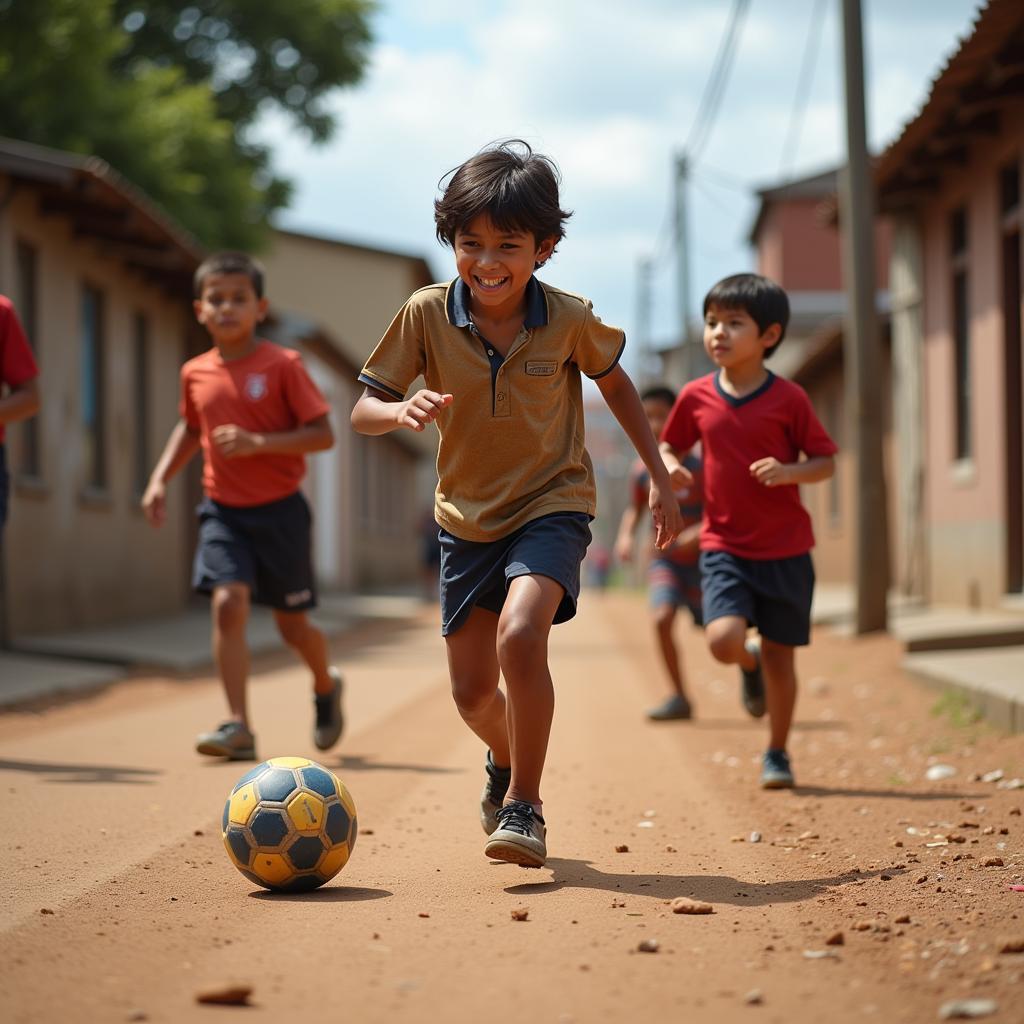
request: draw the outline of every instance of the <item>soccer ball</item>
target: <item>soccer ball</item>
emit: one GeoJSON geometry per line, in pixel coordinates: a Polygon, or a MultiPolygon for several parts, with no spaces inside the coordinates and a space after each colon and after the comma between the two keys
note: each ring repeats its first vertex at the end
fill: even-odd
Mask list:
{"type": "Polygon", "coordinates": [[[222,838],[232,863],[251,881],[273,891],[295,892],[315,889],[334,877],[346,865],[357,836],[356,807],[345,785],[332,773],[317,763],[302,757],[276,757],[262,763],[242,777],[229,794],[222,817],[222,838]]]}

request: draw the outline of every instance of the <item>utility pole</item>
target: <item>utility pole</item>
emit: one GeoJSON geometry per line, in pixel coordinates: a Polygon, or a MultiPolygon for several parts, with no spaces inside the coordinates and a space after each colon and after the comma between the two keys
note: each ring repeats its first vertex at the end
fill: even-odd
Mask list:
{"type": "Polygon", "coordinates": [[[867,150],[861,0],[842,0],[847,154],[847,166],[842,176],[840,217],[847,310],[844,331],[845,396],[856,467],[854,487],[856,496],[854,564],[856,576],[856,634],[887,629],[887,595],[889,580],[889,558],[882,434],[882,397],[876,301],[876,281],[874,259],[874,188],[867,150]]]}
{"type": "Polygon", "coordinates": [[[686,153],[680,152],[675,155],[674,168],[674,203],[675,225],[674,235],[676,255],[678,318],[680,334],[681,360],[684,382],[691,380],[694,372],[689,325],[690,309],[690,276],[686,194],[689,166],[686,153]]]}
{"type": "Polygon", "coordinates": [[[637,258],[636,271],[636,328],[638,357],[637,376],[641,389],[650,385],[653,378],[653,349],[651,335],[651,284],[652,262],[650,256],[641,256],[637,258]]]}

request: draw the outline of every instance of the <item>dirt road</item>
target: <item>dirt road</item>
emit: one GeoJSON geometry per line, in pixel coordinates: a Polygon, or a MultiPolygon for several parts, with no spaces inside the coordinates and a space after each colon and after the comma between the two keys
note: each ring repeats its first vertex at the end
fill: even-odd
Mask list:
{"type": "Polygon", "coordinates": [[[253,691],[260,755],[314,755],[344,778],[357,803],[361,831],[351,862],[329,886],[311,895],[280,897],[256,891],[230,864],[220,844],[219,818],[225,794],[247,766],[208,763],[190,752],[191,735],[219,719],[222,701],[214,681],[139,680],[71,705],[0,717],[0,784],[3,795],[4,893],[0,911],[0,1014],[7,1022],[272,1020],[369,1022],[519,1020],[533,1022],[676,1021],[934,1021],[953,999],[995,1000],[994,1022],[1024,1021],[1024,953],[998,952],[1005,942],[1024,939],[1024,878],[1024,791],[1005,786],[1024,771],[1024,737],[1007,738],[967,719],[961,707],[916,687],[895,670],[899,652],[888,638],[856,642],[822,631],[798,661],[804,686],[791,750],[800,787],[792,792],[762,793],[755,784],[766,727],[744,717],[733,673],[710,662],[695,632],[684,636],[699,719],[691,723],[646,724],[642,710],[663,695],[641,596],[585,594],[578,619],[553,631],[552,657],[558,700],[545,789],[550,864],[535,872],[487,861],[477,817],[483,752],[461,723],[448,696],[443,647],[430,613],[417,622],[367,625],[335,647],[349,684],[349,730],[339,750],[325,757],[312,749],[305,678],[287,659],[261,662],[253,691]],[[253,985],[252,1009],[197,1006],[197,991],[237,981],[253,985]],[[679,895],[710,902],[713,915],[674,915],[667,902],[679,895]],[[924,777],[936,761],[957,770],[943,782],[924,777]],[[1003,784],[973,778],[1002,768],[1003,784]]]}

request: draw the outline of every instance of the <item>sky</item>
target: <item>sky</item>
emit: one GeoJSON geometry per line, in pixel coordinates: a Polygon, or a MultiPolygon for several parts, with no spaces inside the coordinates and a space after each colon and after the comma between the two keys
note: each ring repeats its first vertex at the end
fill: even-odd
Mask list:
{"type": "MultiPolygon", "coordinates": [[[[638,337],[637,268],[640,259],[652,259],[650,341],[659,348],[678,332],[677,274],[670,228],[673,160],[686,141],[732,7],[730,0],[494,0],[482,7],[449,0],[383,0],[374,22],[376,38],[367,74],[357,87],[335,93],[329,105],[340,123],[330,143],[314,148],[277,113],[263,117],[256,134],[274,148],[276,169],[295,182],[293,202],[277,219],[281,226],[424,256],[440,281],[454,276],[452,256],[434,238],[433,203],[441,176],[492,140],[517,136],[555,159],[562,172],[562,206],[574,211],[564,241],[540,275],[554,285],[590,297],[600,317],[638,337]]],[[[756,210],[755,189],[835,166],[845,158],[839,0],[751,0],[725,92],[688,190],[692,317],[709,286],[727,274],[754,268],[747,237],[756,210]],[[816,4],[823,4],[806,101],[794,122],[795,96],[816,4]]],[[[881,150],[921,108],[931,82],[973,23],[977,0],[863,0],[868,129],[871,147],[881,150]]]]}

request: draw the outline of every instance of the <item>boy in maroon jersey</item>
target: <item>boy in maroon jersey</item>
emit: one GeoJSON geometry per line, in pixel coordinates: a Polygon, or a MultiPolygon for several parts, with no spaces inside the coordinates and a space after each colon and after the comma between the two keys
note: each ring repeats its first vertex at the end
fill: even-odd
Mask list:
{"type": "Polygon", "coordinates": [[[718,370],[683,387],[662,434],[662,454],[675,482],[690,477],[679,457],[700,440],[704,457],[704,513],[700,561],[705,629],[710,651],[719,662],[739,665],[743,677],[743,704],[755,718],[769,711],[770,735],[761,775],[762,788],[791,788],[795,783],[786,747],[796,701],[795,648],[809,643],[814,574],[810,553],[814,541],[810,518],[800,501],[799,485],[826,480],[833,474],[836,446],[819,422],[805,392],[798,385],[774,375],[763,364],[782,341],[789,317],[789,302],[781,287],[761,275],[741,274],[722,279],[704,299],[704,347],[718,370]],[[756,626],[760,640],[746,637],[749,626],[756,626]]]}

